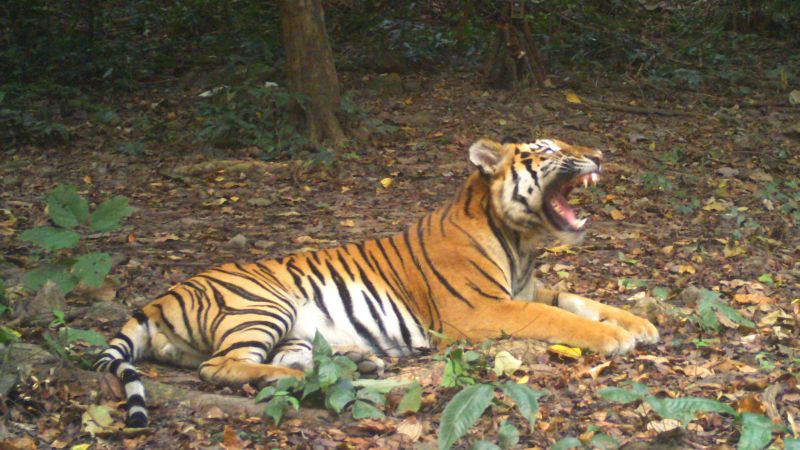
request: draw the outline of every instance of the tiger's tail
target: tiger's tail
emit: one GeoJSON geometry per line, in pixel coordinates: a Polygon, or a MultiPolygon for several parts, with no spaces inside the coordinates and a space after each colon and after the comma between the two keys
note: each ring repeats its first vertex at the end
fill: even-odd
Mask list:
{"type": "Polygon", "coordinates": [[[155,326],[142,311],[137,311],[121,330],[110,342],[109,347],[98,356],[92,367],[95,371],[112,373],[123,383],[126,400],[126,406],[127,415],[125,423],[127,428],[142,428],[147,426],[148,420],[148,415],[145,404],[145,394],[144,387],[139,374],[133,363],[147,353],[151,346],[151,332],[155,326]]]}

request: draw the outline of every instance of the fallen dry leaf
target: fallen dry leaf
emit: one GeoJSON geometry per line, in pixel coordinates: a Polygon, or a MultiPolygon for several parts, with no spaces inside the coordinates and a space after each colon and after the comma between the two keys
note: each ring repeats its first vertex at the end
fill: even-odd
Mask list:
{"type": "Polygon", "coordinates": [[[751,413],[764,414],[766,411],[766,406],[759,400],[755,394],[751,394],[737,401],[735,406],[738,413],[751,413]]]}
{"type": "Polygon", "coordinates": [[[603,371],[611,365],[612,361],[610,360],[595,366],[585,371],[584,374],[588,374],[592,379],[596,379],[603,371]]]}
{"type": "Polygon", "coordinates": [[[237,434],[232,428],[225,424],[223,435],[223,441],[220,445],[226,450],[241,450],[244,448],[244,444],[237,434]]]}
{"type": "Polygon", "coordinates": [[[417,441],[420,437],[422,433],[422,423],[418,421],[416,417],[408,417],[399,423],[396,428],[396,432],[403,435],[407,436],[413,442],[417,441]]]}
{"type": "Polygon", "coordinates": [[[564,358],[577,360],[582,356],[582,352],[580,348],[576,347],[570,347],[563,345],[559,344],[555,344],[548,347],[547,351],[550,353],[558,356],[564,358]]]}
{"type": "Polygon", "coordinates": [[[647,429],[654,431],[658,433],[662,433],[681,427],[682,425],[680,421],[673,419],[663,419],[649,422],[646,426],[647,429]]]}
{"type": "Polygon", "coordinates": [[[582,102],[580,98],[575,92],[571,91],[566,91],[565,94],[566,101],[569,103],[577,104],[581,104],[582,102]]]}
{"type": "Polygon", "coordinates": [[[738,303],[749,304],[761,305],[768,304],[774,304],[775,300],[761,293],[753,293],[751,294],[736,294],[733,296],[733,300],[738,303]]]}

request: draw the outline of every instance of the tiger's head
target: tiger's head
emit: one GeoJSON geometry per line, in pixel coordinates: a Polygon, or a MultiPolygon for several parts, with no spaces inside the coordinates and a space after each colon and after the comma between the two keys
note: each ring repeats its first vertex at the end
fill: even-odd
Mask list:
{"type": "Polygon", "coordinates": [[[563,242],[570,243],[580,240],[583,236],[586,218],[579,218],[577,213],[566,199],[574,186],[595,184],[600,177],[602,153],[595,149],[570,145],[556,139],[542,139],[529,142],[507,142],[500,143],[487,139],[480,139],[470,147],[469,156],[471,163],[477,167],[488,182],[491,194],[491,203],[498,216],[511,228],[523,233],[547,231],[563,242]]]}

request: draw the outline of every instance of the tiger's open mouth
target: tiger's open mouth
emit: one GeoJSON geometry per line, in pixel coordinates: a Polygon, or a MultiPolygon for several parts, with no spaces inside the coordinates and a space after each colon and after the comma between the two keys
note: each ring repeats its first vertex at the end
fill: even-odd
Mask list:
{"type": "Polygon", "coordinates": [[[587,218],[578,218],[576,212],[568,202],[568,195],[574,188],[580,185],[588,187],[589,183],[595,185],[599,179],[599,172],[595,171],[570,178],[565,177],[556,181],[545,190],[544,209],[546,215],[553,225],[559,230],[564,231],[580,232],[584,228],[587,218]]]}

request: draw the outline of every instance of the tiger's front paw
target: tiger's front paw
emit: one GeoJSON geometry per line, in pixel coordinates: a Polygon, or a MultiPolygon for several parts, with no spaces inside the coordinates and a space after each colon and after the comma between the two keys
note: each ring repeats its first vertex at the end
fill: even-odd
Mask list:
{"type": "Polygon", "coordinates": [[[658,342],[659,338],[659,333],[655,326],[648,320],[622,310],[621,313],[618,317],[615,317],[613,322],[620,327],[626,330],[635,337],[637,342],[648,343],[648,344],[658,342]]]}
{"type": "Polygon", "coordinates": [[[635,336],[624,329],[614,325],[603,323],[596,323],[597,327],[594,328],[583,337],[585,342],[582,346],[596,352],[606,354],[621,354],[626,353],[634,348],[636,341],[635,336]]]}

